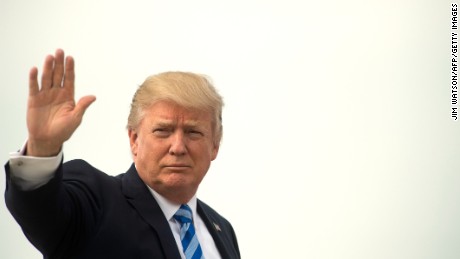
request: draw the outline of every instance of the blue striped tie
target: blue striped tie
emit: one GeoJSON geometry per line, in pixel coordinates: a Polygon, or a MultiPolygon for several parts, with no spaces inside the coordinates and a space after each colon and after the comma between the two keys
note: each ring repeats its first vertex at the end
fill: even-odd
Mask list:
{"type": "Polygon", "coordinates": [[[204,258],[199,242],[195,233],[195,229],[192,220],[192,211],[188,205],[181,205],[180,209],[176,213],[173,218],[181,224],[180,232],[180,236],[183,249],[186,259],[202,259],[204,258]]]}

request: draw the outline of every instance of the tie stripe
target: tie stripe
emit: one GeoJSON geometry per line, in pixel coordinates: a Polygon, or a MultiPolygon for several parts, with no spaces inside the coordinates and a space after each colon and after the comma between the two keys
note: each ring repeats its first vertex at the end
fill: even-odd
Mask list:
{"type": "Polygon", "coordinates": [[[181,241],[186,259],[204,259],[202,252],[199,242],[195,233],[195,229],[193,225],[192,218],[192,211],[188,205],[181,205],[180,209],[175,213],[174,218],[181,224],[180,235],[181,241]]]}

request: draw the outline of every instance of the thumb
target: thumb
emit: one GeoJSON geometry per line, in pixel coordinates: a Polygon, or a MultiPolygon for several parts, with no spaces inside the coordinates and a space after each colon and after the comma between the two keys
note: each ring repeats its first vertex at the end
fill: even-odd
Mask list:
{"type": "Polygon", "coordinates": [[[96,97],[92,95],[88,95],[81,98],[78,102],[75,107],[75,112],[77,116],[81,118],[85,112],[88,107],[96,100],[96,97]]]}

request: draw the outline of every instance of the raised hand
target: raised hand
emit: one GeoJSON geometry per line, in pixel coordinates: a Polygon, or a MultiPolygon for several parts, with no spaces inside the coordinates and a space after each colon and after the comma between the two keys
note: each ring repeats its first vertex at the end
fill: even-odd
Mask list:
{"type": "Polygon", "coordinates": [[[64,142],[70,138],[73,133],[81,123],[83,115],[86,110],[95,100],[95,96],[84,96],[76,103],[74,97],[74,83],[75,79],[74,64],[74,59],[70,56],[65,57],[63,50],[58,49],[54,56],[50,55],[46,57],[44,64],[40,87],[37,79],[38,69],[35,67],[30,70],[29,79],[29,92],[27,114],[28,140],[26,154],[30,156],[41,156],[39,157],[53,156],[58,154],[64,142]]]}

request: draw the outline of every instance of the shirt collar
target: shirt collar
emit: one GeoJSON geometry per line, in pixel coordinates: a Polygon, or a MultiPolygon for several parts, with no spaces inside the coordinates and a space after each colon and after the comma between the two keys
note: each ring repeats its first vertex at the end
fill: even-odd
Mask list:
{"type": "MultiPolygon", "coordinates": [[[[150,187],[146,185],[149,190],[160,207],[165,216],[168,221],[173,220],[174,215],[180,207],[181,205],[170,201],[158,193],[150,187]]],[[[187,203],[187,205],[191,208],[192,212],[193,218],[196,218],[196,215],[197,199],[195,194],[187,203]]]]}

